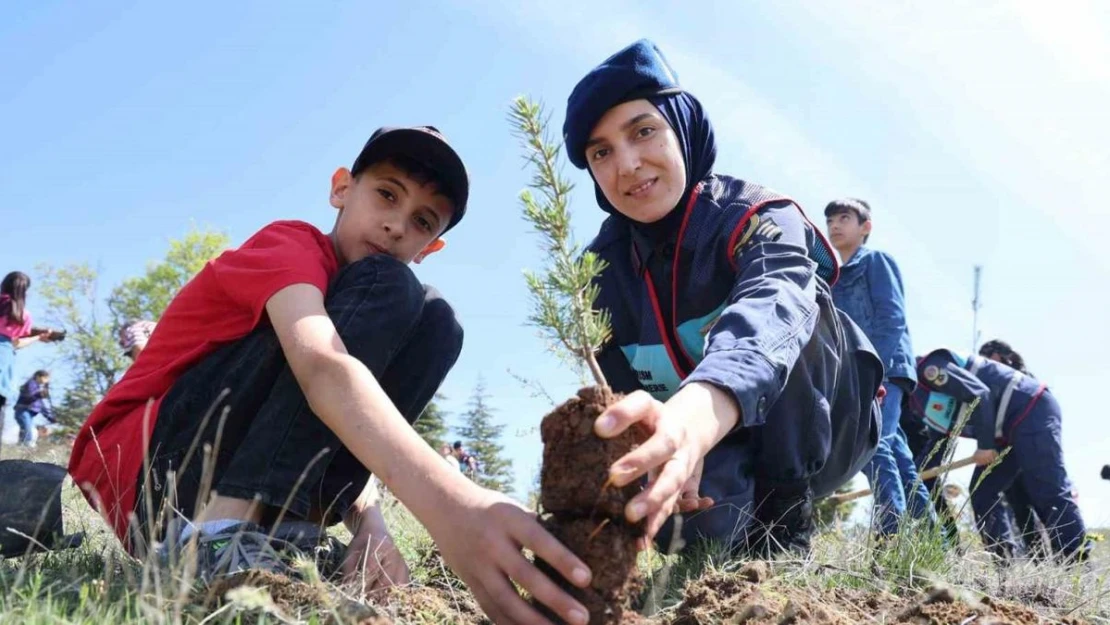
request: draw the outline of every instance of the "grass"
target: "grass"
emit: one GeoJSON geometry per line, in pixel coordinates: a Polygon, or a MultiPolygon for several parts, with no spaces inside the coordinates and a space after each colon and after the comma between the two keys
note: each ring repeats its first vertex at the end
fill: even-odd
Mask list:
{"type": "MultiPolygon", "coordinates": [[[[441,561],[427,533],[402,505],[388,497],[383,509],[396,541],[414,573],[412,585],[391,593],[388,602],[366,603],[348,589],[317,579],[302,584],[259,576],[240,586],[205,590],[180,579],[156,579],[150,568],[123,553],[107,526],[94,514],[71,484],[62,491],[66,532],[86,531],[87,541],[78,549],[0,561],[0,624],[110,623],[117,625],[136,623],[193,624],[297,623],[318,624],[393,622],[405,624],[483,622],[471,596],[441,561]]],[[[908,597],[941,583],[971,602],[983,597],[1019,602],[1047,619],[1081,618],[1091,623],[1110,623],[1110,554],[1106,541],[1099,543],[1093,561],[1080,568],[1069,568],[1048,564],[1021,563],[1000,569],[965,528],[964,543],[972,545],[965,553],[956,553],[925,528],[913,528],[881,547],[870,540],[867,528],[855,526],[829,527],[818,536],[812,558],[802,561],[779,560],[772,564],[774,582],[762,585],[770,601],[800,590],[815,596],[908,597]]],[[[648,589],[657,599],[652,623],[672,623],[683,611],[684,588],[703,580],[742,575],[745,563],[730,561],[709,547],[681,556],[642,555],[641,564],[648,589]]],[[[3,454],[65,465],[67,448],[57,446],[17,452],[6,447],[3,454]]]]}

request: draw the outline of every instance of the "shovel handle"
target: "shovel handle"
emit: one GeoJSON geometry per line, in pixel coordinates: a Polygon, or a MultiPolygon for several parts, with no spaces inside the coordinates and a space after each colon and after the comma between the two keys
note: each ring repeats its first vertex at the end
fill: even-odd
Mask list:
{"type": "MultiPolygon", "coordinates": [[[[975,464],[974,457],[968,457],[921,472],[920,477],[923,481],[934,478],[943,473],[975,464]]],[[[865,497],[873,493],[870,488],[866,488],[859,490],[850,492],[831,495],[825,499],[835,504],[844,503],[865,497]]]]}

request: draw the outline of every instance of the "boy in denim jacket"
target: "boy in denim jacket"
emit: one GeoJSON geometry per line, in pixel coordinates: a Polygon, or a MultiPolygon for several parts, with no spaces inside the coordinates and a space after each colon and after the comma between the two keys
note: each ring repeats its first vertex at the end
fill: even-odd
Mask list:
{"type": "Polygon", "coordinates": [[[933,518],[927,490],[921,482],[905,435],[899,425],[902,395],[913,390],[917,382],[910,336],[906,320],[902,278],[897,265],[888,254],[865,246],[872,228],[870,206],[863,200],[847,198],[830,202],[824,211],[830,240],[843,259],[840,280],[831,288],[835,305],[848,314],[870,339],[884,364],[886,374],[883,386],[886,392],[882,405],[882,431],[878,450],[864,469],[874,493],[881,535],[888,536],[897,531],[899,520],[907,510],[916,518],[933,518]]]}

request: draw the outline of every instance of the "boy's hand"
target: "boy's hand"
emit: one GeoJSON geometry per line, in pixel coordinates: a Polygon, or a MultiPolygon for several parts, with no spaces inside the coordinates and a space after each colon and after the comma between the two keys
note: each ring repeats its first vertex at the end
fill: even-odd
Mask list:
{"type": "Polygon", "coordinates": [[[604,438],[615,436],[631,427],[641,427],[650,437],[641,445],[614,463],[610,470],[611,481],[620,488],[647,474],[649,481],[645,490],[632,499],[626,508],[626,517],[630,522],[647,521],[647,532],[642,546],[649,544],[668,517],[676,511],[688,512],[708,508],[713,504],[712,499],[698,496],[704,455],[737,420],[735,406],[729,414],[729,401],[712,395],[713,390],[691,384],[664,405],[642,390],[632,393],[608,409],[595,423],[595,433],[604,438]]]}
{"type": "Polygon", "coordinates": [[[446,562],[471,589],[485,613],[497,624],[547,624],[551,623],[524,600],[513,586],[514,582],[569,623],[576,625],[584,625],[589,621],[586,609],[525,558],[520,549],[528,549],[577,586],[586,587],[590,580],[590,572],[578,558],[539,525],[534,514],[506,496],[486,489],[475,488],[428,526],[446,562]]]}
{"type": "Polygon", "coordinates": [[[410,572],[385,525],[378,507],[374,506],[365,513],[348,547],[341,566],[344,580],[348,582],[360,582],[366,597],[381,592],[393,586],[407,585],[410,581],[410,572]]]}

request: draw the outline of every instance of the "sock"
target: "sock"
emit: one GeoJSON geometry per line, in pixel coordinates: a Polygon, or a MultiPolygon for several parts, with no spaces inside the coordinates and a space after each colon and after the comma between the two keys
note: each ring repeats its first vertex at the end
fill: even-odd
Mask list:
{"type": "Polygon", "coordinates": [[[238,519],[222,519],[203,522],[199,525],[189,522],[181,532],[180,542],[186,542],[195,531],[209,535],[218,533],[228,528],[244,523],[245,521],[238,519]]]}

